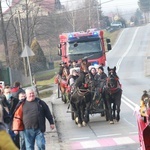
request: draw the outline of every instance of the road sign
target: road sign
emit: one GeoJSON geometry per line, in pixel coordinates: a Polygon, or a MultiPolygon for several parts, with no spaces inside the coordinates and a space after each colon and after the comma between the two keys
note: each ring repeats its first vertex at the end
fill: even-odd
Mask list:
{"type": "Polygon", "coordinates": [[[32,78],[32,76],[30,64],[29,56],[34,56],[35,55],[33,51],[29,48],[30,47],[25,44],[24,50],[23,51],[21,55],[21,57],[27,57],[28,66],[29,68],[29,72],[31,83],[31,85],[33,85],[32,78]]]}
{"type": "Polygon", "coordinates": [[[21,55],[21,57],[25,57],[34,56],[35,54],[34,53],[30,48],[30,47],[25,44],[25,45],[24,49],[21,55]]]}

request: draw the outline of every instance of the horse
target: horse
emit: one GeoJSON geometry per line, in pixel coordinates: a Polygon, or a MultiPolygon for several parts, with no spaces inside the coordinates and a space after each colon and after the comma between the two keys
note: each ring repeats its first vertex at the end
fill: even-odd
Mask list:
{"type": "MultiPolygon", "coordinates": [[[[63,67],[62,70],[62,75],[60,75],[58,74],[55,78],[55,83],[58,84],[58,92],[60,89],[61,93],[61,97],[63,102],[66,103],[67,103],[68,99],[68,98],[67,94],[68,96],[67,90],[68,84],[69,72],[69,68],[67,67],[63,67]]],[[[59,95],[58,96],[59,98],[59,95]]]]}
{"type": "Polygon", "coordinates": [[[110,123],[110,124],[114,124],[113,118],[114,119],[116,119],[118,123],[120,119],[120,112],[121,100],[122,92],[121,85],[119,81],[119,78],[116,72],[116,67],[112,68],[107,67],[108,72],[108,76],[106,82],[104,86],[103,94],[104,96],[104,100],[106,112],[106,120],[111,122],[110,123]],[[117,111],[117,116],[116,114],[117,111]]]}
{"type": "Polygon", "coordinates": [[[70,99],[70,103],[72,107],[72,111],[74,112],[75,123],[79,126],[77,127],[85,126],[89,121],[89,110],[91,102],[91,98],[90,83],[90,77],[88,71],[88,67],[89,65],[87,61],[82,61],[80,65],[80,74],[76,81],[74,85],[74,90],[72,94],[71,95],[70,99]]]}

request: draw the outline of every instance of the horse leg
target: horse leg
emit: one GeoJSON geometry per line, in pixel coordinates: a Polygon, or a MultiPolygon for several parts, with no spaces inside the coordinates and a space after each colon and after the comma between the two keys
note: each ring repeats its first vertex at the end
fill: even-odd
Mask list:
{"type": "Polygon", "coordinates": [[[77,106],[77,116],[79,117],[76,118],[77,120],[76,119],[78,126],[79,127],[83,126],[81,125],[82,123],[81,112],[80,103],[78,103],[77,106]]]}
{"type": "Polygon", "coordinates": [[[89,103],[86,103],[85,114],[85,122],[88,123],[90,119],[89,118],[89,112],[91,104],[91,102],[87,102],[89,103]]]}
{"type": "Polygon", "coordinates": [[[113,115],[113,119],[116,119],[116,112],[115,114],[116,109],[116,105],[117,104],[113,103],[113,109],[112,113],[113,115]]]}
{"type": "Polygon", "coordinates": [[[114,110],[112,109],[110,100],[109,99],[107,100],[108,112],[110,124],[114,124],[112,112],[114,110]]]}
{"type": "Polygon", "coordinates": [[[116,109],[117,113],[117,115],[116,119],[118,123],[120,119],[120,112],[121,100],[121,96],[122,92],[121,91],[119,95],[118,93],[118,97],[117,95],[116,100],[115,102],[117,107],[116,109]]]}
{"type": "Polygon", "coordinates": [[[118,123],[120,119],[120,102],[118,102],[116,110],[117,112],[117,116],[116,119],[118,123]]]}
{"type": "Polygon", "coordinates": [[[85,117],[85,107],[83,106],[80,107],[81,114],[81,118],[82,126],[86,126],[85,117]]]}

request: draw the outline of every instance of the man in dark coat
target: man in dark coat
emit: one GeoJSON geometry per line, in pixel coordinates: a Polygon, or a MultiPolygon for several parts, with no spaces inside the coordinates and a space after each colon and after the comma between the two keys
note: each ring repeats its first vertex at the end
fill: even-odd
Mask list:
{"type": "Polygon", "coordinates": [[[19,148],[19,136],[15,136],[14,132],[11,129],[12,119],[14,111],[19,101],[18,99],[13,97],[11,92],[11,88],[8,86],[7,86],[4,88],[3,95],[1,95],[1,99],[0,102],[3,108],[3,115],[4,113],[3,118],[4,122],[7,126],[8,127],[8,131],[17,147],[19,148]]]}
{"type": "Polygon", "coordinates": [[[104,86],[105,80],[106,82],[107,75],[106,75],[102,66],[100,66],[97,71],[98,71],[95,77],[95,80],[97,84],[97,87],[99,87],[101,91],[101,93],[104,86]]]}

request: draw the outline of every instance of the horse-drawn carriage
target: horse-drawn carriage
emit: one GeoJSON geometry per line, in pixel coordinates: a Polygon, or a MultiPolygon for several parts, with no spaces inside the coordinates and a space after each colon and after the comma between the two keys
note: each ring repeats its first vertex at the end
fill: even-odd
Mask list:
{"type": "Polygon", "coordinates": [[[136,109],[136,115],[138,127],[138,131],[139,137],[140,146],[141,150],[150,150],[150,96],[147,91],[144,91],[144,92],[141,99],[140,104],[140,109],[138,106],[136,109]]]}
{"type": "MultiPolygon", "coordinates": [[[[77,123],[79,127],[81,126],[85,126],[89,121],[89,115],[92,114],[99,113],[106,118],[106,121],[110,121],[110,124],[114,123],[115,118],[118,122],[120,119],[120,108],[122,91],[117,74],[116,73],[116,67],[115,67],[111,69],[108,67],[108,77],[105,83],[105,85],[102,91],[100,93],[100,90],[94,86],[89,74],[88,69],[89,66],[87,60],[80,63],[80,75],[76,81],[74,85],[75,85],[72,91],[71,88],[68,90],[68,86],[66,86],[67,84],[64,84],[63,89],[64,87],[63,91],[61,88],[62,98],[64,94],[66,97],[66,91],[68,91],[68,95],[70,94],[69,98],[71,115],[72,119],[77,123]],[[113,106],[112,108],[112,104],[113,102],[113,106]],[[116,114],[117,111],[117,116],[116,114]]],[[[62,88],[61,83],[59,78],[56,78],[59,80],[55,83],[58,83],[59,87],[60,90],[61,86],[62,88]]],[[[65,83],[68,81],[66,79],[65,83]]]]}

